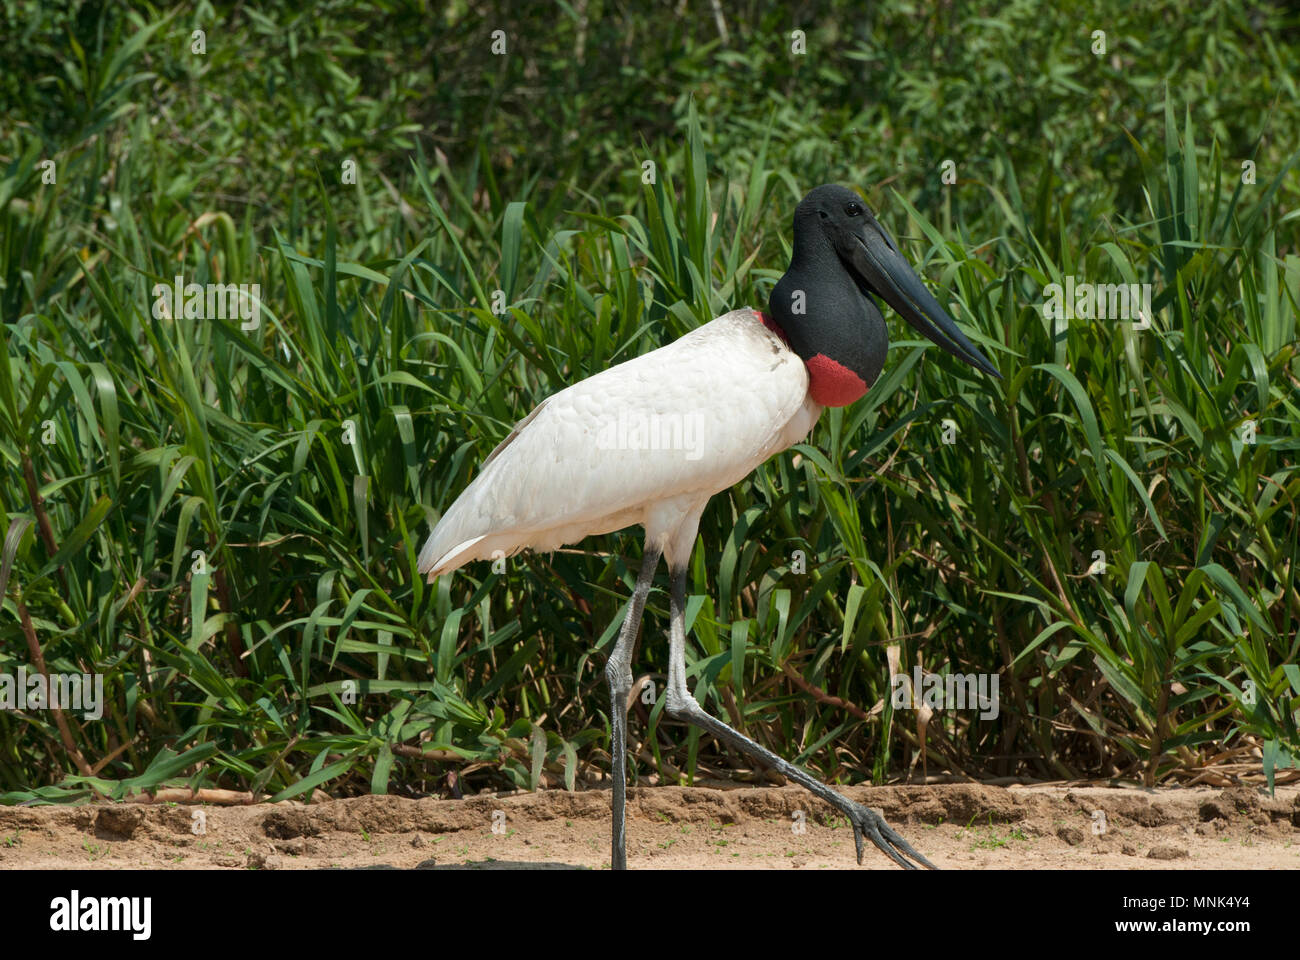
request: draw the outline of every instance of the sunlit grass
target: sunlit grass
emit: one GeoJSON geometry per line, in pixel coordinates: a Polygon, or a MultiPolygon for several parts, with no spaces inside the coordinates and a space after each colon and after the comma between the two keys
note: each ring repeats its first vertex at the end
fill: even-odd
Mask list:
{"type": "MultiPolygon", "coordinates": [[[[88,65],[79,139],[60,147],[58,182],[41,183],[46,147],[24,130],[0,147],[0,292],[7,363],[0,365],[0,516],[4,529],[0,673],[43,659],[48,671],[104,674],[104,721],[37,710],[0,713],[0,785],[9,800],[62,799],[188,783],[289,798],[312,791],[445,791],[453,769],[464,786],[576,786],[607,766],[603,661],[640,561],[636,533],[598,538],[565,552],[472,566],[429,587],[414,572],[421,538],[512,425],[553,390],[671,340],[727,308],[762,304],[788,261],[790,211],[811,180],[783,104],[739,145],[725,117],[685,105],[676,132],[645,146],[628,134],[629,169],[592,186],[558,160],[511,168],[488,148],[454,159],[416,144],[396,181],[343,188],[332,169],[266,187],[284,222],[259,209],[189,202],[176,142],[142,113],[117,113],[146,41],[125,39],[102,68],[88,65]],[[262,323],[154,315],[152,287],[182,273],[187,281],[260,284],[262,323]],[[655,183],[641,183],[642,161],[656,162],[655,183]]],[[[1184,780],[1219,762],[1283,768],[1300,752],[1297,587],[1297,238],[1295,157],[1269,153],[1255,184],[1242,184],[1240,150],[1183,90],[1151,87],[1141,136],[1081,118],[1078,155],[1039,161],[991,145],[977,176],[938,196],[916,176],[860,184],[913,261],[1006,378],[994,383],[903,333],[868,397],[824,416],[812,437],[709,505],[691,563],[689,679],[708,708],[829,779],[848,782],[918,771],[922,735],[929,773],[1184,780]],[[886,649],[897,644],[902,670],[1000,674],[1000,716],[941,711],[919,735],[912,712],[892,712],[886,649]],[[1068,277],[1153,285],[1151,323],[1044,318],[1044,286],[1068,277]],[[1137,180],[1118,191],[1087,164],[1121,149],[1137,180]]],[[[640,772],[675,781],[729,761],[696,731],[660,723],[662,703],[645,704],[640,772]]],[[[659,680],[667,660],[667,598],[653,593],[635,669],[659,680]]]]}

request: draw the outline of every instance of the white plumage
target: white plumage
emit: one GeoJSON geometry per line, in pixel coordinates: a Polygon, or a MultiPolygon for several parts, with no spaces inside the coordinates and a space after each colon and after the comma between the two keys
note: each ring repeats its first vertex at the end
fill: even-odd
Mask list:
{"type": "Polygon", "coordinates": [[[749,737],[708,714],[686,688],[685,617],[687,566],[701,514],[710,497],[742,480],[763,461],[808,436],[824,405],[844,406],[864,395],[884,367],[888,334],[874,295],[886,300],[911,325],[949,353],[995,377],[999,372],[959,330],[902,257],[896,245],[853,191],[827,184],[810,192],[796,208],[791,266],[772,290],[770,320],[753,309],[733,310],[655,351],[608,369],[552,395],[536,407],[486,459],[477,476],[445,512],[421,550],[417,569],[431,580],[474,560],[506,556],[526,548],[545,551],[639,523],[646,530],[642,568],[605,670],[610,696],[610,739],[613,823],[610,866],[625,869],[627,718],[633,648],[660,556],[667,560],[670,583],[669,660],[663,699],[667,715],[697,725],[725,744],[801,784],[838,809],[851,821],[859,864],[867,839],[902,867],[933,866],[875,812],[836,791],[749,737]]]}
{"type": "Polygon", "coordinates": [[[602,371],[547,398],[532,411],[488,457],[477,476],[444,514],[420,552],[418,568],[430,581],[471,561],[512,554],[524,548],[548,551],[590,536],[641,523],[672,565],[683,548],[688,553],[695,534],[694,523],[684,546],[673,541],[685,518],[698,517],[709,497],[736,484],[766,459],[805,438],[822,410],[808,395],[808,372],[802,360],[774,333],[764,326],[757,311],[746,308],[727,313],[657,350],[602,371]]]}

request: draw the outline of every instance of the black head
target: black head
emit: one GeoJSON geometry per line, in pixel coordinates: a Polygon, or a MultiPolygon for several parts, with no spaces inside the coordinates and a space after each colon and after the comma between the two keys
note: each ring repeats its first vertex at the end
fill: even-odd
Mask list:
{"type": "MultiPolygon", "coordinates": [[[[770,307],[778,323],[790,322],[807,330],[824,324],[830,326],[880,318],[879,312],[871,298],[876,295],[896,310],[912,327],[952,355],[999,379],[1000,373],[964,335],[917,276],[869,208],[854,191],[831,183],[811,190],[798,205],[794,219],[794,249],[790,270],[774,290],[770,307]],[[807,319],[791,318],[785,295],[795,288],[819,287],[835,289],[836,293],[819,298],[833,309],[834,315],[817,316],[809,309],[807,319]],[[844,293],[851,286],[867,304],[854,307],[844,293]]],[[[882,331],[873,339],[872,374],[878,374],[887,342],[882,331]]]]}

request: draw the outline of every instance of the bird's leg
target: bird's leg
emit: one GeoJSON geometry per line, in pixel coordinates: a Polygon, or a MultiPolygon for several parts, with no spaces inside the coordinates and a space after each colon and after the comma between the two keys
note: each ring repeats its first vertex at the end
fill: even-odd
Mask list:
{"type": "Polygon", "coordinates": [[[636,586],[617,640],[607,662],[605,670],[610,692],[611,762],[613,823],[611,869],[626,869],[625,834],[627,716],[628,700],[632,685],[631,658],[644,608],[661,552],[660,548],[647,540],[636,586]]]}
{"type": "Polygon", "coordinates": [[[685,674],[685,633],[684,624],[686,567],[672,570],[670,656],[666,701],[666,708],[670,715],[697,725],[733,748],[764,763],[833,805],[844,813],[853,825],[858,863],[862,862],[865,836],[898,864],[908,869],[916,869],[907,857],[935,870],[933,865],[885,822],[879,813],[853,801],[827,786],[802,769],[790,763],[707,713],[687,690],[685,674]]]}

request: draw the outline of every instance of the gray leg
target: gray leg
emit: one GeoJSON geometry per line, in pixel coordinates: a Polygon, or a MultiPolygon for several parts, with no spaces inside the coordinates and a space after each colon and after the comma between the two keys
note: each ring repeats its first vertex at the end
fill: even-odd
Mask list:
{"type": "Polygon", "coordinates": [[[605,670],[610,692],[611,708],[611,774],[613,785],[613,820],[611,869],[626,869],[625,833],[627,710],[632,683],[631,658],[644,607],[661,553],[660,548],[647,540],[637,583],[616,643],[609,657],[605,670]]]}
{"type": "Polygon", "coordinates": [[[686,688],[684,647],[685,643],[684,617],[686,569],[684,565],[679,569],[672,569],[670,660],[665,709],[674,717],[688,721],[702,728],[733,748],[760,761],[808,789],[843,812],[853,825],[858,863],[862,862],[865,836],[898,864],[908,869],[916,868],[904,855],[932,869],[937,869],[886,823],[880,814],[849,799],[704,711],[686,688]]]}

